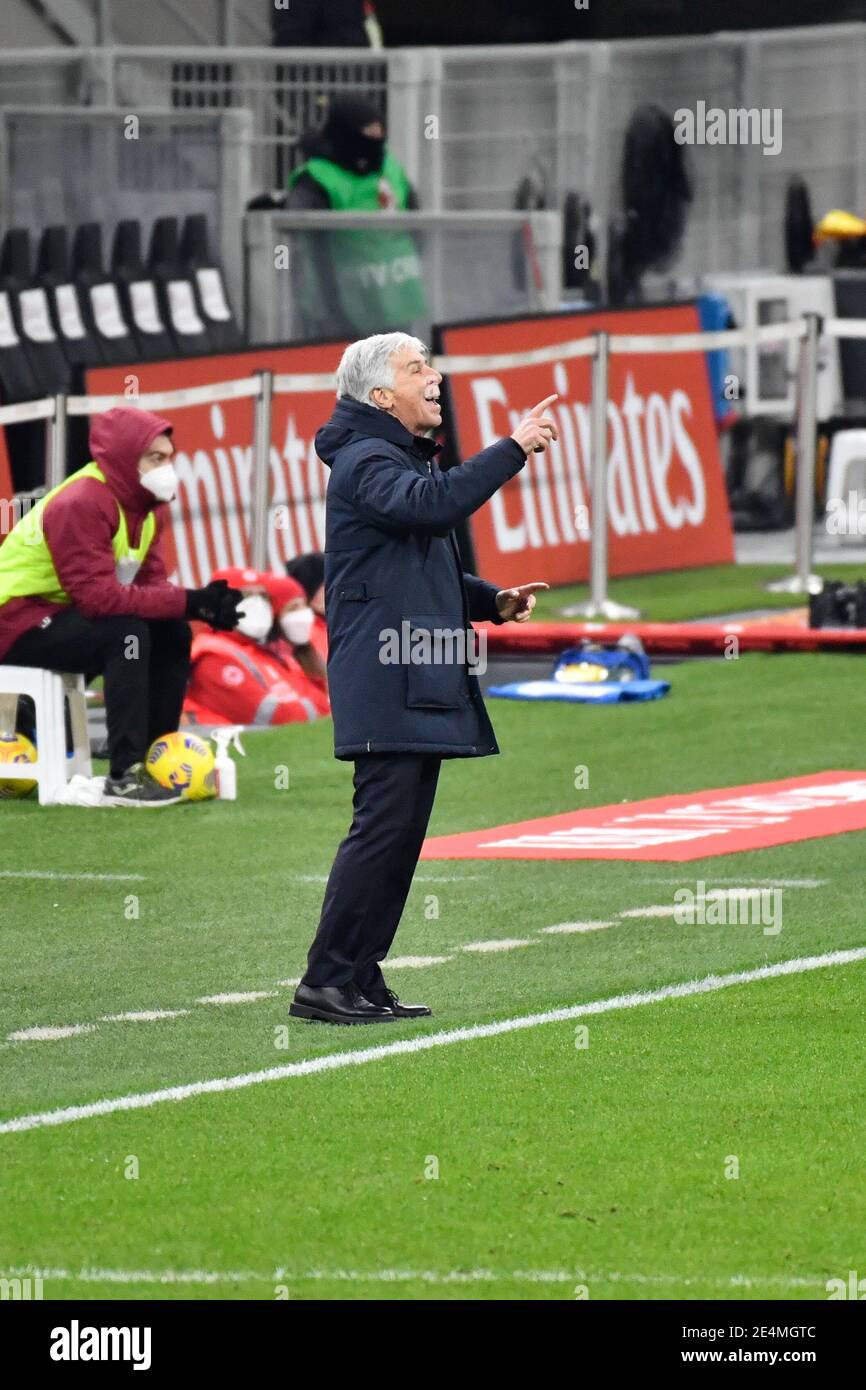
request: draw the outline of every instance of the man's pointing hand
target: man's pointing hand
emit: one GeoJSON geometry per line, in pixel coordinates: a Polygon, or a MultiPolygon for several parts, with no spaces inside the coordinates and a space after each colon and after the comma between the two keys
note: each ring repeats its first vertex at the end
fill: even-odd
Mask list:
{"type": "Polygon", "coordinates": [[[547,407],[558,398],[558,394],[554,393],[535,405],[519,424],[511,436],[519,445],[527,455],[531,452],[544,452],[550,439],[558,439],[556,423],[554,419],[544,414],[547,407]]]}
{"type": "Polygon", "coordinates": [[[544,582],[533,582],[512,588],[499,591],[496,596],[496,604],[500,617],[504,620],[513,620],[519,622],[523,622],[529,619],[536,602],[534,591],[549,589],[549,585],[544,582]]]}

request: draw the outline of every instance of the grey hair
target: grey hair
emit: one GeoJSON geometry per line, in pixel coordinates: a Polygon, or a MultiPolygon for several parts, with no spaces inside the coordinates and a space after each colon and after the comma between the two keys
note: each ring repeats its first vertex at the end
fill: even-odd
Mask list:
{"type": "Polygon", "coordinates": [[[429,361],[429,351],[425,344],[418,339],[404,332],[393,332],[373,335],[350,344],[345,350],[338,367],[336,377],[337,397],[347,396],[362,403],[371,404],[370,395],[375,387],[394,387],[394,356],[403,348],[416,348],[429,361]]]}

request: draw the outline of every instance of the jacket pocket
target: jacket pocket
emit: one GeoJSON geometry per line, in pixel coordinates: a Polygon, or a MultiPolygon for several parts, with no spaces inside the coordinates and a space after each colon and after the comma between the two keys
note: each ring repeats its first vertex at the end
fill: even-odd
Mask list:
{"type": "Polygon", "coordinates": [[[410,615],[403,619],[403,632],[407,637],[405,652],[401,653],[406,665],[406,704],[408,708],[453,709],[464,708],[468,698],[466,675],[466,633],[462,615],[410,615]]]}
{"type": "Polygon", "coordinates": [[[339,587],[336,594],[337,601],[364,602],[379,595],[371,591],[367,581],[359,581],[339,587]]]}

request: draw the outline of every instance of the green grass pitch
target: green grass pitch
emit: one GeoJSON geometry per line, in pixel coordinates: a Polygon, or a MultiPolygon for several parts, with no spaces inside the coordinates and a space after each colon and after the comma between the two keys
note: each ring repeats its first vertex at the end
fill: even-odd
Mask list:
{"type": "MultiPolygon", "coordinates": [[[[41,1271],[46,1298],[537,1299],[826,1298],[825,1282],[862,1266],[866,1210],[863,1015],[866,963],[852,963],[589,1016],[571,1019],[57,1125],[0,1133],[0,1275],[41,1271]]],[[[0,1121],[297,1063],[866,944],[862,886],[866,832],[682,864],[476,860],[422,862],[395,946],[396,957],[448,957],[436,965],[394,968],[390,980],[405,997],[429,1001],[434,1018],[385,1028],[345,1029],[288,1021],[289,980],[300,976],[332,855],[348,821],[352,768],[332,761],[329,724],[248,736],[238,803],[190,805],[155,814],[0,803],[3,970],[0,986],[0,1121]],[[665,916],[618,917],[622,911],[670,903],[676,887],[786,883],[781,933],[766,937],[759,926],[679,926],[665,916]],[[583,920],[614,922],[602,931],[548,934],[545,926],[583,920]],[[10,1040],[20,1030],[80,1027],[84,1031],[50,1039],[10,1040]],[[462,949],[496,939],[527,943],[501,952],[462,949]],[[110,1016],[153,1011],[168,1016],[137,1021],[110,1016]]],[[[504,754],[499,758],[445,765],[431,831],[438,834],[625,800],[864,765],[861,663],[851,655],[752,656],[671,666],[669,699],[622,709],[489,703],[504,754]],[[590,787],[575,791],[574,768],[587,766],[590,787]]]]}

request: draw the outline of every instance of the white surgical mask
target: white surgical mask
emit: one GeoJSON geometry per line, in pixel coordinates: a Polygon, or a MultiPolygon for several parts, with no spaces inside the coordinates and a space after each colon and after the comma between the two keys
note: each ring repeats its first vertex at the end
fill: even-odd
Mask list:
{"type": "Polygon", "coordinates": [[[155,468],[140,476],[141,485],[155,496],[160,502],[167,502],[172,500],[177,491],[179,479],[174,466],[170,463],[166,463],[155,468]]]}
{"type": "Polygon", "coordinates": [[[265,642],[273,624],[273,610],[268,599],[260,595],[252,595],[243,599],[237,610],[239,617],[237,631],[258,642],[265,642]]]}
{"type": "Polygon", "coordinates": [[[284,613],[280,619],[280,626],[284,635],[289,642],[298,645],[306,644],[309,640],[314,621],[314,613],[310,607],[302,607],[284,613]]]}

